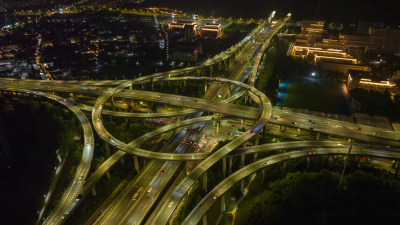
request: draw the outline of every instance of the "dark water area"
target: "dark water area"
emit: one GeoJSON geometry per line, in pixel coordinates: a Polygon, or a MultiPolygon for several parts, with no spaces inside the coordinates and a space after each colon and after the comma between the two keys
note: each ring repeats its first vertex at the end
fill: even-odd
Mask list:
{"type": "Polygon", "coordinates": [[[44,201],[44,196],[47,192],[55,172],[57,144],[50,139],[57,140],[53,136],[58,134],[48,127],[58,128],[51,118],[46,118],[46,110],[35,105],[26,105],[13,102],[4,102],[4,99],[0,99],[0,169],[0,224],[34,224],[38,216],[37,211],[41,208],[44,201]],[[39,114],[40,110],[43,114],[39,114]]]}
{"type": "Polygon", "coordinates": [[[350,115],[346,98],[347,98],[341,86],[335,83],[329,81],[308,77],[296,77],[298,78],[293,78],[280,82],[279,91],[277,94],[278,99],[277,106],[290,107],[300,109],[305,109],[322,112],[344,115],[350,115]]]}

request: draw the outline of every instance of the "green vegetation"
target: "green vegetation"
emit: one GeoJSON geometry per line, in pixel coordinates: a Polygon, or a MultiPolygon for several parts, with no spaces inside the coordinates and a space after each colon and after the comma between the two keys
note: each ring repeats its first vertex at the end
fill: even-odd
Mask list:
{"type": "MultiPolygon", "coordinates": [[[[344,176],[342,189],[338,189],[339,175],[343,167],[344,157],[340,156],[325,156],[321,157],[311,157],[309,167],[305,158],[289,161],[286,167],[282,164],[272,166],[265,168],[265,179],[260,172],[252,182],[248,191],[243,200],[237,184],[230,190],[239,202],[238,209],[235,214],[225,213],[221,219],[220,224],[229,224],[234,220],[234,225],[247,224],[369,224],[392,224],[400,215],[397,208],[400,204],[400,181],[386,171],[373,168],[368,161],[363,160],[359,162],[356,157],[351,157],[347,169],[347,175],[344,176]]],[[[247,178],[245,183],[249,183],[247,178]]]]}
{"type": "Polygon", "coordinates": [[[193,184],[193,185],[186,196],[183,199],[174,214],[175,215],[171,220],[171,225],[177,225],[181,224],[192,208],[193,209],[196,205],[196,203],[201,201],[203,195],[205,194],[201,186],[199,181],[198,181],[193,184]]]}
{"type": "Polygon", "coordinates": [[[385,93],[371,90],[370,91],[360,88],[350,90],[350,94],[353,98],[361,103],[361,107],[359,112],[363,113],[379,115],[383,116],[387,116],[393,119],[399,119],[400,115],[400,109],[399,98],[395,98],[395,103],[392,102],[391,97],[388,91],[383,92],[385,93]]]}
{"type": "Polygon", "coordinates": [[[43,194],[47,193],[52,179],[55,174],[55,167],[58,166],[56,151],[58,149],[59,154],[63,158],[69,153],[68,160],[65,165],[65,173],[61,174],[59,181],[58,187],[63,186],[66,182],[68,176],[74,168],[79,157],[74,154],[75,151],[82,151],[80,144],[72,140],[74,136],[81,136],[81,128],[75,117],[69,110],[55,106],[43,99],[39,102],[25,99],[19,99],[0,97],[0,148],[1,170],[0,174],[4,183],[5,191],[0,194],[9,206],[1,212],[8,215],[0,217],[10,221],[1,221],[5,224],[33,224],[37,216],[36,211],[43,205],[43,194]],[[24,218],[19,216],[24,214],[24,218]]]}

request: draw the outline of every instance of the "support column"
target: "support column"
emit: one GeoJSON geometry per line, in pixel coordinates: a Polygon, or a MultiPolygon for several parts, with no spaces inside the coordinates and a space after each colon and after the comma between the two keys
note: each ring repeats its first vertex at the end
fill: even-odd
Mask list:
{"type": "Polygon", "coordinates": [[[203,225],[207,225],[207,215],[206,214],[204,215],[202,221],[203,219],[203,225]]]}
{"type": "Polygon", "coordinates": [[[120,160],[123,165],[125,165],[125,162],[124,157],[120,157],[122,158],[120,160]]]}
{"type": "Polygon", "coordinates": [[[226,157],[223,157],[222,160],[222,169],[223,177],[226,178],[226,157]]]}
{"type": "Polygon", "coordinates": [[[260,136],[258,131],[255,136],[256,136],[255,139],[255,145],[258,145],[259,143],[259,138],[260,136]]]}
{"type": "Polygon", "coordinates": [[[266,168],[263,168],[262,170],[263,182],[265,182],[266,170],[266,168]]]}
{"type": "Polygon", "coordinates": [[[210,72],[209,76],[212,77],[213,71],[213,66],[214,65],[210,66],[210,72]]]}
{"type": "Polygon", "coordinates": [[[76,93],[72,93],[72,97],[73,101],[77,101],[78,99],[77,94],[76,93]]]}
{"type": "Polygon", "coordinates": [[[108,142],[105,142],[106,152],[107,157],[111,156],[110,155],[110,147],[108,142]]]}
{"type": "Polygon", "coordinates": [[[219,133],[219,129],[220,123],[221,122],[217,121],[217,135],[219,133]]]}
{"type": "Polygon", "coordinates": [[[203,189],[207,194],[207,170],[203,175],[203,189]]]}
{"type": "Polygon", "coordinates": [[[133,156],[134,160],[134,166],[137,173],[139,173],[139,167],[138,156],[133,156]]]}
{"type": "Polygon", "coordinates": [[[111,99],[112,107],[114,111],[115,109],[115,107],[114,96],[112,96],[111,99]]]}
{"type": "Polygon", "coordinates": [[[241,155],[241,167],[244,167],[245,161],[245,155],[241,155]]]}
{"type": "Polygon", "coordinates": [[[328,134],[327,139],[330,140],[331,138],[331,134],[328,134]]]}
{"type": "Polygon", "coordinates": [[[320,139],[320,132],[317,132],[316,141],[319,141],[320,139]]]}
{"type": "Polygon", "coordinates": [[[207,81],[205,81],[205,92],[207,92],[207,81]]]}
{"type": "Polygon", "coordinates": [[[254,163],[257,159],[258,153],[254,153],[253,156],[253,161],[254,163]]]}
{"type": "Polygon", "coordinates": [[[233,161],[233,157],[229,157],[228,160],[229,158],[228,165],[228,173],[229,175],[232,174],[232,167],[233,161]]]}
{"type": "Polygon", "coordinates": [[[244,184],[245,180],[243,178],[241,181],[241,187],[240,188],[242,189],[240,189],[243,194],[244,192],[244,184]]]}
{"type": "Polygon", "coordinates": [[[221,197],[221,212],[224,212],[225,210],[225,200],[226,202],[225,198],[225,194],[224,193],[221,197]]]}
{"type": "Polygon", "coordinates": [[[297,131],[297,135],[301,134],[300,133],[300,128],[298,128],[297,131]]]}
{"type": "Polygon", "coordinates": [[[110,179],[110,177],[109,170],[107,170],[106,174],[108,179],[110,179]]]}
{"type": "Polygon", "coordinates": [[[92,189],[91,193],[92,191],[92,196],[96,196],[96,194],[95,185],[93,185],[92,189]]]}
{"type": "Polygon", "coordinates": [[[155,79],[151,78],[151,82],[152,90],[154,90],[154,80],[155,79]]]}
{"type": "Polygon", "coordinates": [[[186,161],[185,164],[186,175],[188,175],[190,172],[189,161],[186,161]]]}
{"type": "Polygon", "coordinates": [[[244,119],[241,119],[241,126],[243,129],[244,125],[244,119]]]}
{"type": "Polygon", "coordinates": [[[307,169],[309,169],[310,163],[310,157],[307,157],[307,169]]]}

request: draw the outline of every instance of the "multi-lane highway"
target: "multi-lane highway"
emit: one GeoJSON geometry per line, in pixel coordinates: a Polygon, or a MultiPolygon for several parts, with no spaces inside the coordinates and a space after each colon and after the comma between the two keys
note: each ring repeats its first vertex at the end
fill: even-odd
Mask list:
{"type": "MultiPolygon", "coordinates": [[[[360,126],[352,123],[273,109],[267,97],[260,91],[253,87],[262,56],[271,39],[285,24],[286,19],[270,30],[266,29],[266,24],[262,24],[242,41],[231,48],[197,66],[150,75],[131,80],[113,81],[47,81],[0,79],[0,87],[1,91],[16,92],[46,97],[62,104],[74,112],[81,123],[84,131],[84,144],[82,160],[78,167],[74,179],[64,194],[60,204],[51,213],[43,224],[62,224],[79,203],[78,195],[86,196],[106,172],[127,153],[149,159],[153,159],[144,166],[136,178],[132,180],[110,204],[104,206],[103,214],[98,217],[94,224],[166,224],[179,203],[194,183],[208,170],[223,158],[269,151],[309,148],[313,150],[294,151],[271,156],[244,167],[224,180],[209,192],[185,220],[183,224],[196,224],[218,198],[237,182],[254,172],[269,165],[287,160],[305,156],[327,154],[347,154],[348,142],[310,141],[286,142],[248,147],[240,147],[254,138],[270,123],[359,140],[391,146],[399,146],[400,133],[367,126],[360,126]],[[192,142],[196,140],[207,122],[233,119],[233,117],[252,121],[250,128],[224,146],[214,152],[188,153],[190,145],[180,142],[184,138],[192,142]],[[170,124],[148,133],[128,143],[120,141],[107,131],[102,122],[102,114],[112,116],[146,118],[191,115],[185,120],[170,124]],[[207,90],[203,98],[198,98],[138,90],[143,83],[172,82],[203,82],[207,90]],[[113,97],[123,99],[132,99],[184,107],[181,111],[157,113],[139,113],[119,112],[106,109],[109,102],[113,97]],[[92,124],[100,137],[118,150],[99,167],[90,177],[86,179],[93,154],[93,132],[89,121],[82,111],[91,111],[92,124]],[[159,151],[144,150],[139,147],[164,133],[179,130],[159,151]],[[98,98],[93,107],[82,104],[77,104],[70,100],[43,92],[54,93],[73,93],[98,98]],[[237,105],[231,102],[243,96],[248,96],[256,103],[257,107],[252,107],[237,105]],[[197,161],[198,163],[187,175],[178,168],[182,168],[181,161],[197,161]],[[229,64],[225,73],[214,77],[213,70],[219,64],[229,64]],[[142,190],[135,200],[131,199],[138,190],[142,190]],[[191,126],[196,129],[189,131],[181,128],[191,126]],[[214,113],[214,115],[201,116],[202,112],[214,113]],[[210,78],[205,76],[205,71],[209,71],[210,78]],[[248,84],[241,82],[248,77],[248,84]],[[148,221],[143,220],[149,214],[148,221]],[[154,204],[161,198],[158,205],[154,204]],[[177,175],[175,182],[171,181],[177,175]]],[[[400,159],[400,154],[389,147],[381,147],[356,143],[353,147],[352,154],[363,155],[393,159],[400,159]]]]}
{"type": "MultiPolygon", "coordinates": [[[[90,121],[87,118],[83,112],[70,101],[61,97],[41,92],[19,89],[17,90],[26,93],[44,97],[51,100],[63,105],[73,112],[78,119],[81,124],[83,129],[84,141],[82,156],[81,160],[78,166],[73,179],[63,195],[60,202],[57,206],[55,210],[48,216],[44,222],[44,224],[49,224],[62,223],[69,215],[69,213],[77,202],[76,200],[84,184],[85,179],[88,174],[93,156],[94,146],[94,141],[93,132],[90,121]]],[[[47,196],[47,200],[48,198],[51,196],[47,196]]]]}
{"type": "MultiPolygon", "coordinates": [[[[235,184],[251,174],[259,170],[274,164],[302,157],[307,157],[321,155],[347,155],[349,151],[347,146],[339,148],[321,148],[306,150],[296,151],[278,154],[261,159],[242,168],[237,171],[222,181],[209,192],[206,195],[189,214],[182,223],[184,225],[196,225],[200,220],[217,200],[235,184]]],[[[400,158],[400,152],[392,151],[385,149],[381,149],[362,147],[353,147],[351,151],[351,155],[369,156],[372,157],[385,158],[399,160],[400,158]]]]}

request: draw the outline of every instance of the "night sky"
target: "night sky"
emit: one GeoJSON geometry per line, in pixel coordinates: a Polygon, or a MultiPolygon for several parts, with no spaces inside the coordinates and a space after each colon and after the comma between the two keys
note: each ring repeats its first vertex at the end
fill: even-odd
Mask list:
{"type": "Polygon", "coordinates": [[[290,12],[294,15],[295,19],[322,19],[326,20],[347,22],[372,21],[385,22],[392,25],[396,25],[400,24],[400,0],[385,0],[381,1],[375,0],[286,0],[147,0],[144,5],[147,6],[159,6],[161,5],[193,12],[197,11],[205,15],[210,15],[212,10],[215,10],[215,15],[226,17],[265,17],[265,15],[270,13],[273,9],[285,15],[290,12]]]}

